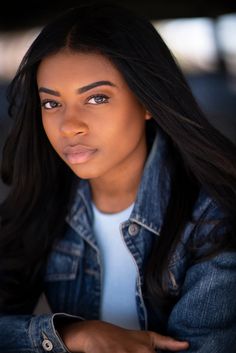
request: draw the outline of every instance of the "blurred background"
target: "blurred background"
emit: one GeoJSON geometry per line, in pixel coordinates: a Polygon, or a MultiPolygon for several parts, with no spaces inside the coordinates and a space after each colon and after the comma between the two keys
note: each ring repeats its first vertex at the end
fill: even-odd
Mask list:
{"type": "MultiPolygon", "coordinates": [[[[197,100],[210,121],[216,127],[231,140],[236,142],[236,1],[224,0],[216,1],[167,0],[163,1],[153,0],[146,0],[142,2],[133,0],[115,1],[148,17],[160,33],[178,61],[188,81],[197,100]]],[[[60,0],[56,2],[40,0],[42,1],[33,1],[29,4],[23,1],[13,5],[10,1],[5,4],[5,9],[1,9],[0,18],[0,160],[3,145],[11,125],[7,111],[8,105],[6,97],[7,88],[25,52],[44,24],[61,11],[80,3],[80,1],[60,0]]],[[[0,180],[0,201],[6,196],[7,189],[0,180]]]]}

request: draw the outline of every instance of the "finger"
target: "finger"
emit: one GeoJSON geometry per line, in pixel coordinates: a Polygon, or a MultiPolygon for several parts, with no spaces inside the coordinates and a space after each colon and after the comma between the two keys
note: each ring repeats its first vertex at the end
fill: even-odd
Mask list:
{"type": "Polygon", "coordinates": [[[186,341],[180,341],[176,340],[171,337],[167,336],[164,336],[153,332],[149,333],[151,334],[152,344],[155,348],[160,349],[173,351],[184,350],[189,348],[189,343],[186,341]]]}

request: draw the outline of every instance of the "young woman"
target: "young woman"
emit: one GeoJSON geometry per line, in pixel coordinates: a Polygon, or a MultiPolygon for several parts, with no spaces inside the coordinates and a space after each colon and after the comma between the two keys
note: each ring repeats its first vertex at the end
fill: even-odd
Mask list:
{"type": "Polygon", "coordinates": [[[236,241],[236,183],[235,146],[210,124],[199,109],[185,80],[170,52],[150,22],[116,5],[96,3],[71,9],[46,25],[28,50],[10,87],[10,114],[15,120],[3,151],[2,178],[10,187],[10,192],[0,209],[1,223],[0,234],[0,352],[27,352],[144,353],[164,350],[197,353],[236,353],[236,241]],[[53,314],[32,315],[41,292],[45,292],[53,314]]]}

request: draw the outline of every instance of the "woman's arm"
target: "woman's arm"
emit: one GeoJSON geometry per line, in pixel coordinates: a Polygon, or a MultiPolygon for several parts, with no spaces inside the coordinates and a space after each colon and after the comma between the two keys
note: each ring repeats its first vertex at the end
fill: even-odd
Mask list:
{"type": "Polygon", "coordinates": [[[142,331],[128,330],[106,322],[100,321],[92,320],[90,321],[85,321],[59,327],[58,330],[68,350],[73,353],[78,353],[82,352],[87,353],[109,353],[113,352],[120,353],[153,353],[157,350],[162,349],[168,351],[178,351],[188,349],[188,343],[175,340],[173,338],[161,335],[157,333],[149,331],[142,331]]]}
{"type": "Polygon", "coordinates": [[[79,317],[62,313],[55,314],[33,315],[0,315],[0,352],[5,353],[43,353],[47,352],[58,353],[78,352],[91,353],[109,353],[113,352],[128,353],[132,352],[139,353],[155,352],[155,348],[159,348],[174,351],[178,351],[182,349],[186,349],[188,346],[187,342],[182,342],[176,341],[170,337],[160,335],[153,332],[128,330],[100,321],[84,321],[79,317]]]}
{"type": "Polygon", "coordinates": [[[55,328],[54,323],[55,320],[63,320],[64,322],[67,320],[74,322],[75,320],[79,322],[81,318],[63,313],[56,314],[32,315],[0,315],[0,352],[5,353],[43,353],[47,352],[58,353],[64,353],[68,351],[58,334],[55,328]]]}
{"type": "Polygon", "coordinates": [[[236,353],[236,252],[226,252],[220,254],[209,260],[194,265],[188,269],[179,300],[174,307],[170,315],[168,325],[168,334],[173,335],[183,340],[187,340],[190,344],[189,353],[236,353]]]}

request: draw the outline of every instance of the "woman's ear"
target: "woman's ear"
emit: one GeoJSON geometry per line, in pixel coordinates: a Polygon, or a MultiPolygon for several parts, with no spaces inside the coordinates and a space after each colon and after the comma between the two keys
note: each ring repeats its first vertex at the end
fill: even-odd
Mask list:
{"type": "Polygon", "coordinates": [[[145,120],[150,120],[152,118],[152,114],[147,110],[145,112],[145,120]]]}

